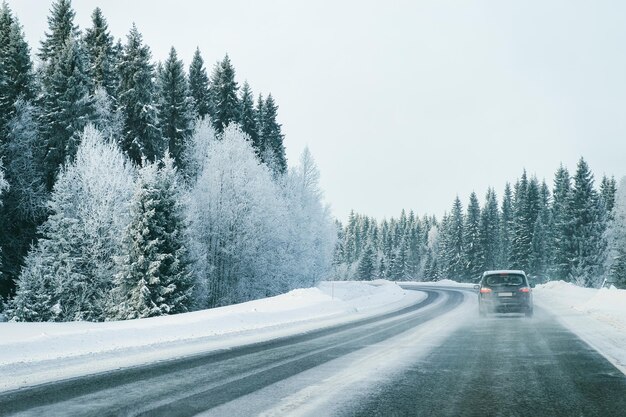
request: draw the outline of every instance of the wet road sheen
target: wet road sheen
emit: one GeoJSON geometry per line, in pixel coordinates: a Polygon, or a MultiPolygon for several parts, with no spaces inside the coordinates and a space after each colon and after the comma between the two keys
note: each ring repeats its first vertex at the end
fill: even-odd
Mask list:
{"type": "Polygon", "coordinates": [[[626,377],[603,357],[576,336],[561,326],[554,317],[537,308],[533,319],[505,315],[475,320],[454,333],[444,344],[379,389],[374,396],[354,407],[347,407],[337,413],[342,416],[549,416],[596,416],[601,417],[626,416],[626,377]]]}

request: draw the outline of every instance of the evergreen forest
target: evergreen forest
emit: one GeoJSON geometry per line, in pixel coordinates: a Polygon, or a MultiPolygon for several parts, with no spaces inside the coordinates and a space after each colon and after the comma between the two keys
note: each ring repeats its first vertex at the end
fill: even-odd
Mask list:
{"type": "Polygon", "coordinates": [[[15,321],[97,321],[151,317],[220,306],[283,293],[295,288],[312,286],[328,275],[336,239],[336,230],[319,188],[319,171],[307,148],[297,163],[288,168],[281,124],[278,120],[278,105],[271,93],[255,95],[247,82],[240,84],[228,54],[208,69],[198,48],[186,68],[173,46],[164,62],[155,62],[137,26],[133,25],[124,40],[115,39],[100,8],[94,9],[89,28],[78,28],[70,0],[55,0],[48,14],[48,29],[36,51],[31,52],[18,18],[4,2],[0,9],[0,303],[5,318],[15,321]]]}
{"type": "Polygon", "coordinates": [[[334,275],[339,279],[377,279],[430,281],[445,279],[467,282],[477,282],[485,270],[522,269],[537,283],[553,280],[562,280],[588,287],[597,287],[607,282],[620,287],[626,287],[626,180],[617,186],[615,179],[603,176],[597,185],[593,173],[585,160],[581,158],[572,174],[563,164],[558,168],[550,185],[525,172],[513,184],[507,183],[500,196],[490,187],[481,199],[474,191],[465,204],[457,195],[450,209],[441,219],[426,215],[421,217],[412,212],[402,211],[399,217],[379,220],[352,212],[346,224],[337,223],[339,238],[333,262],[334,275]]]}

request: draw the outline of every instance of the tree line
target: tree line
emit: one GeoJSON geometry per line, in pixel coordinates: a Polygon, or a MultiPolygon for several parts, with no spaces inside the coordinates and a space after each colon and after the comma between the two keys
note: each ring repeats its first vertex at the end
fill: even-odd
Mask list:
{"type": "Polygon", "coordinates": [[[209,77],[198,48],[187,71],[173,46],[164,62],[155,63],[135,24],[124,41],[115,40],[99,7],[93,11],[91,26],[81,31],[74,22],[75,14],[70,0],[56,0],[51,6],[47,30],[38,51],[39,64],[35,67],[20,22],[5,2],[0,9],[0,296],[5,300],[5,314],[16,320],[46,321],[123,319],[168,314],[227,304],[274,294],[317,282],[329,267],[335,236],[330,214],[321,201],[317,168],[307,149],[298,166],[288,169],[278,107],[271,94],[255,97],[247,81],[240,87],[228,55],[216,63],[209,77]],[[294,266],[302,258],[307,260],[301,269],[294,266]]]}
{"type": "Polygon", "coordinates": [[[472,192],[465,208],[457,195],[450,210],[440,220],[433,216],[418,217],[412,211],[407,215],[404,210],[399,217],[381,221],[352,212],[346,224],[338,224],[339,238],[334,257],[334,275],[342,279],[361,279],[384,278],[396,280],[435,280],[447,278],[467,282],[477,281],[484,270],[505,269],[522,269],[538,281],[560,279],[586,286],[598,286],[607,278],[612,282],[624,282],[622,271],[625,263],[626,237],[623,231],[626,221],[623,217],[625,203],[616,198],[617,185],[615,179],[604,176],[596,188],[593,174],[585,160],[581,157],[573,176],[562,164],[557,170],[551,187],[524,171],[512,186],[507,182],[500,200],[492,187],[486,191],[482,206],[476,193],[472,192]]]}

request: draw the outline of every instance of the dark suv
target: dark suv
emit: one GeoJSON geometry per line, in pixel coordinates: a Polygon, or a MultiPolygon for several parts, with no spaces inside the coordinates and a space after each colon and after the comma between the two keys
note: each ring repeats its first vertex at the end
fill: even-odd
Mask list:
{"type": "Polygon", "coordinates": [[[479,291],[479,313],[481,317],[485,317],[489,313],[523,313],[528,317],[533,316],[533,305],[532,290],[527,277],[523,271],[513,270],[504,270],[500,271],[485,271],[479,284],[474,287],[479,291]]]}

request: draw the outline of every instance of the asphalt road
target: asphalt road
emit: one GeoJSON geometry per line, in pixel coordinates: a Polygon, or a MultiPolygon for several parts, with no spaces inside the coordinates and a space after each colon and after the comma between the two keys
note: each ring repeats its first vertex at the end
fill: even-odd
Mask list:
{"type": "Polygon", "coordinates": [[[305,334],[214,353],[201,355],[145,366],[52,383],[0,394],[0,415],[41,416],[191,416],[241,397],[277,382],[367,346],[386,340],[454,308],[463,301],[463,294],[456,292],[450,293],[443,303],[432,304],[443,296],[441,291],[429,290],[424,300],[402,310],[373,318],[305,334]]]}
{"type": "Polygon", "coordinates": [[[609,417],[614,416],[626,416],[626,377],[597,352],[558,323],[555,318],[536,308],[534,319],[504,315],[493,318],[476,320],[456,331],[444,344],[429,355],[403,372],[377,391],[375,396],[353,407],[347,407],[336,414],[342,416],[504,416],[508,417],[587,416],[609,417]]]}
{"type": "MultiPolygon", "coordinates": [[[[596,352],[543,311],[536,310],[536,318],[504,317],[471,320],[455,332],[429,354],[405,368],[364,397],[338,405],[331,414],[344,416],[626,416],[626,377],[596,352]]],[[[41,416],[190,416],[247,398],[249,394],[261,392],[296,376],[378,343],[386,341],[459,306],[464,300],[463,292],[457,290],[424,288],[428,297],[414,306],[378,317],[305,334],[224,351],[48,384],[7,393],[0,393],[0,415],[41,416]]],[[[245,410],[232,415],[246,415],[245,410]]]]}

